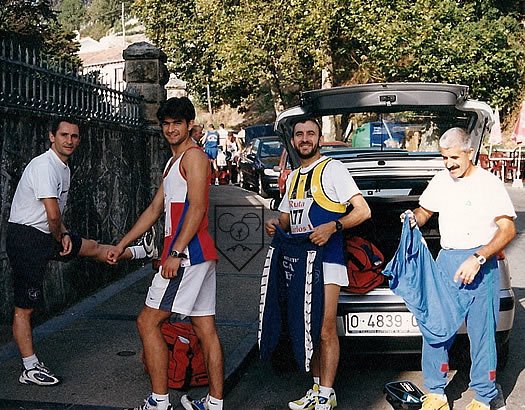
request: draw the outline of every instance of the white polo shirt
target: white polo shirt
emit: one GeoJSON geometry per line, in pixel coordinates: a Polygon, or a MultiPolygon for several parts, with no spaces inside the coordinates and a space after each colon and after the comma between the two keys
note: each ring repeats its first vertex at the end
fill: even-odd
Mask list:
{"type": "Polygon", "coordinates": [[[442,171],[435,175],[421,196],[419,202],[422,207],[431,211],[439,213],[439,226],[441,238],[441,247],[447,249],[470,249],[485,245],[492,240],[498,228],[494,218],[505,216],[516,218],[514,207],[506,190],[501,180],[489,172],[476,166],[474,171],[471,175],[461,178],[452,178],[447,170],[442,171]]]}
{"type": "Polygon", "coordinates": [[[11,206],[9,222],[31,226],[45,233],[50,233],[47,217],[42,199],[47,198],[57,198],[60,211],[62,215],[67,201],[70,184],[70,170],[67,164],[63,163],[53,150],[49,149],[48,151],[32,159],[26,167],[18,184],[11,206]]]}

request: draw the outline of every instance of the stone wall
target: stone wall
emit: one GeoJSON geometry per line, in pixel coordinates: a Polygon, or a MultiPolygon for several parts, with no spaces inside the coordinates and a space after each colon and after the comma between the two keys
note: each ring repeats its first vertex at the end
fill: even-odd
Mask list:
{"type": "MultiPolygon", "coordinates": [[[[69,77],[46,70],[44,78],[42,67],[32,67],[33,60],[16,62],[8,51],[0,49],[1,70],[5,69],[8,87],[0,90],[0,324],[11,323],[13,307],[12,274],[5,250],[6,233],[11,201],[22,172],[29,161],[49,148],[47,125],[52,117],[65,113],[78,117],[81,122],[81,143],[70,160],[71,174],[71,186],[64,218],[67,227],[80,233],[83,237],[95,239],[102,243],[116,243],[129,229],[149,203],[157,189],[163,166],[171,154],[152,115],[165,98],[164,85],[167,81],[167,72],[164,65],[165,55],[150,45],[141,43],[139,48],[130,46],[134,50],[131,65],[144,67],[141,73],[131,67],[129,71],[134,74],[129,84],[135,91],[147,90],[147,96],[137,96],[108,89],[92,80],[87,81],[73,74],[69,77]],[[104,111],[86,105],[86,101],[95,101],[100,95],[109,97],[104,111]],[[40,76],[49,84],[39,83],[39,93],[27,91],[33,82],[23,80],[40,76]],[[55,102],[58,94],[60,104],[49,105],[47,99],[52,97],[55,102]],[[58,93],[45,93],[57,89],[58,93]],[[141,62],[141,51],[144,59],[146,63],[141,62]],[[75,101],[83,105],[75,107],[75,101]],[[22,83],[23,89],[16,89],[22,83]]],[[[36,321],[41,321],[62,310],[139,266],[141,262],[124,262],[115,267],[80,258],[68,263],[50,262],[44,285],[45,305],[37,310],[36,321]]]]}

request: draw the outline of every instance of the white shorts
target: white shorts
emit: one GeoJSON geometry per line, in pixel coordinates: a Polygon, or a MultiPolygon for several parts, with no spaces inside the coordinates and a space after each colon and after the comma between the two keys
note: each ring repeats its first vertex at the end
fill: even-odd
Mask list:
{"type": "Polygon", "coordinates": [[[145,303],[148,307],[165,311],[169,311],[187,316],[204,316],[215,315],[216,297],[216,261],[212,260],[182,268],[174,279],[166,279],[161,276],[162,266],[154,277],[148,291],[145,303]]]}
{"type": "Polygon", "coordinates": [[[347,267],[346,266],[334,263],[329,263],[323,262],[323,270],[324,284],[333,284],[338,285],[343,287],[348,286],[349,282],[348,278],[347,267]]]}

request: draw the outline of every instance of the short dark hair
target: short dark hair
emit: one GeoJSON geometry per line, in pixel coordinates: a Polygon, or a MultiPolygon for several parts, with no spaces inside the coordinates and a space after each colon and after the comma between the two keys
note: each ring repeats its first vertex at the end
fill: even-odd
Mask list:
{"type": "Polygon", "coordinates": [[[321,137],[322,133],[322,129],[320,124],[318,120],[314,117],[309,117],[311,118],[303,118],[299,119],[293,123],[292,132],[292,137],[294,136],[295,128],[297,124],[300,124],[305,123],[309,121],[313,122],[317,125],[319,133],[319,137],[321,137]]]}
{"type": "Polygon", "coordinates": [[[195,109],[191,101],[188,97],[172,97],[167,100],[161,104],[157,112],[157,118],[161,123],[165,118],[182,119],[186,120],[187,123],[195,119],[196,115],[195,109]]]}
{"type": "Polygon", "coordinates": [[[53,117],[49,122],[48,129],[51,134],[56,135],[56,133],[59,127],[61,122],[65,122],[76,125],[80,128],[80,121],[77,119],[72,117],[64,116],[61,116],[57,117],[53,117]]]}

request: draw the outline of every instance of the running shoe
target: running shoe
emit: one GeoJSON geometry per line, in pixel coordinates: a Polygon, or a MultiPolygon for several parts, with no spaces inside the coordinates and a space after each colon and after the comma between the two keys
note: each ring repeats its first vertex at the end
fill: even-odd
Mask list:
{"type": "Polygon", "coordinates": [[[489,410],[490,408],[490,406],[476,400],[472,400],[472,402],[471,403],[467,405],[466,410],[489,410]]]}
{"type": "Polygon", "coordinates": [[[337,401],[336,398],[335,393],[333,390],[330,394],[329,398],[318,396],[316,398],[315,410],[330,410],[334,409],[337,405],[337,401]]]}
{"type": "Polygon", "coordinates": [[[181,404],[185,410],[208,410],[207,400],[207,396],[204,397],[200,399],[193,399],[189,396],[184,394],[181,398],[181,404]]]}
{"type": "Polygon", "coordinates": [[[62,380],[56,376],[41,362],[36,364],[34,368],[23,371],[19,378],[19,383],[28,385],[32,384],[42,386],[51,386],[59,384],[62,380]]]}
{"type": "Polygon", "coordinates": [[[319,385],[314,383],[313,387],[306,392],[305,396],[297,400],[288,403],[289,409],[294,410],[313,410],[316,404],[316,400],[315,400],[318,395],[319,389],[319,385]]]}
{"type": "Polygon", "coordinates": [[[420,398],[423,404],[421,408],[423,410],[450,410],[447,400],[443,400],[442,395],[430,393],[425,395],[420,398]]]}
{"type": "Polygon", "coordinates": [[[139,243],[144,249],[146,253],[146,257],[148,258],[152,258],[157,252],[156,248],[155,243],[156,232],[154,226],[153,226],[140,238],[139,243]]]}
{"type": "MultiPolygon", "coordinates": [[[[155,399],[154,400],[152,396],[150,396],[146,399],[145,399],[143,404],[142,405],[138,407],[125,409],[126,410],[158,410],[159,406],[155,399]]],[[[173,410],[172,404],[168,404],[167,410],[173,410]]]]}

